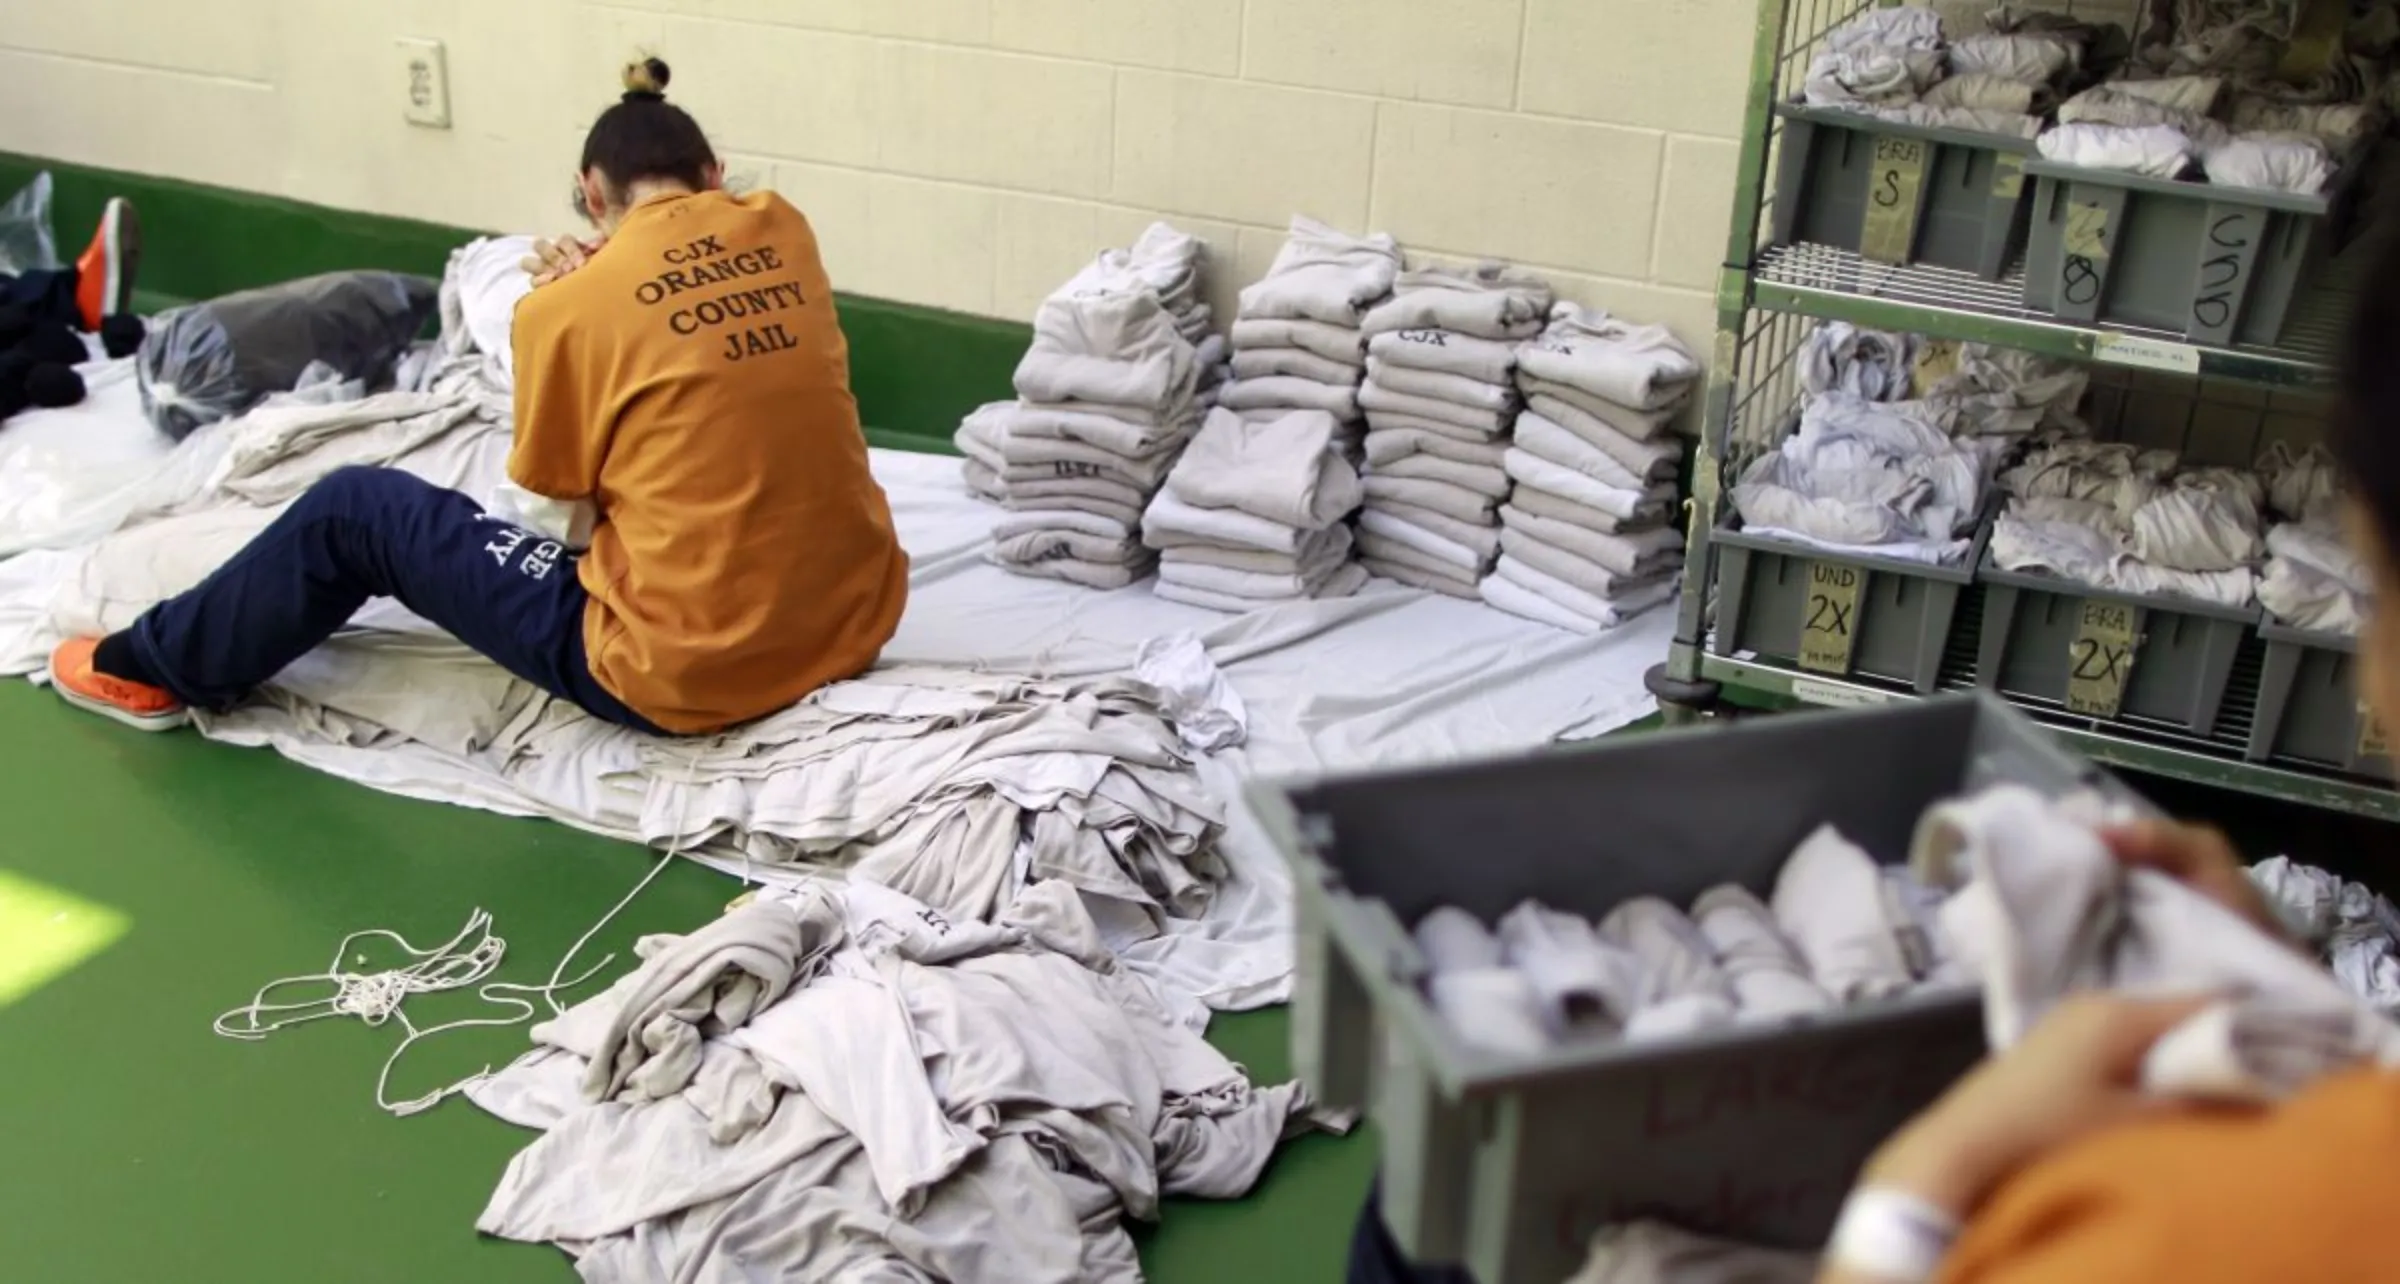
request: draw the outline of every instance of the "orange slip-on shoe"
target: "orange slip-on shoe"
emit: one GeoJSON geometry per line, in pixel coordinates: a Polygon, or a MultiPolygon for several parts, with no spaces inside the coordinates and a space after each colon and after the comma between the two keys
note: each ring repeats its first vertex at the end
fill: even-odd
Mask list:
{"type": "Polygon", "coordinates": [[[168,731],[184,726],[190,720],[187,709],[169,693],[161,689],[101,673],[93,667],[98,640],[88,638],[65,641],[53,651],[48,672],[53,686],[68,703],[142,731],[168,731]]]}
{"type": "Polygon", "coordinates": [[[141,254],[140,222],[132,203],[122,198],[109,199],[93,239],[78,260],[77,303],[86,330],[97,333],[104,319],[131,311],[135,277],[141,254]]]}

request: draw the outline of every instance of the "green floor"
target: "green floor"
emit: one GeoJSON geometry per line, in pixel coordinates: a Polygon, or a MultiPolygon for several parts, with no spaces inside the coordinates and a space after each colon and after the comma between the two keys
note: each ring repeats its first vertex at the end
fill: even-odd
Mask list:
{"type": "MultiPolygon", "coordinates": [[[[531,982],[647,868],[645,852],[555,826],[388,798],[277,759],[181,736],[149,737],[64,711],[46,691],[0,682],[0,807],[12,836],[0,856],[0,1167],[0,1280],[88,1284],[515,1284],[561,1284],[575,1275],[554,1250],[480,1241],[471,1225],[508,1158],[529,1137],[458,1101],[415,1119],[388,1118],[372,1106],[373,1076],[399,1031],[329,1021],[251,1045],[215,1037],[210,1022],[270,978],[321,968],[345,932],[387,926],[419,940],[448,938],[476,906],[489,910],[512,948],[502,977],[531,982]],[[129,927],[109,945],[9,1002],[9,979],[50,936],[105,916],[122,915],[129,927]],[[29,882],[97,908],[10,919],[7,889],[29,882]]],[[[1168,1284],[1311,1284],[1340,1279],[1348,1235],[1374,1161],[1372,1140],[1305,1138],[1286,1149],[1255,1196],[1238,1204],[1175,1203],[1144,1247],[1153,1278],[1168,1284]]],[[[664,875],[603,944],[617,949],[643,931],[684,930],[721,909],[733,885],[693,866],[664,875]]],[[[395,1074],[395,1096],[412,1096],[523,1049],[523,1032],[473,1030],[420,1044],[395,1074]]],[[[1273,1013],[1221,1020],[1214,1038],[1263,1081],[1288,1075],[1284,1019],[1273,1013]]]]}

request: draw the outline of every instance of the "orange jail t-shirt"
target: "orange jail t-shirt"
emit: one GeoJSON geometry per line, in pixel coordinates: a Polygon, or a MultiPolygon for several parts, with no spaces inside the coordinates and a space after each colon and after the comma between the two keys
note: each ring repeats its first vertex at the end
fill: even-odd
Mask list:
{"type": "Polygon", "coordinates": [[[886,498],[873,476],[848,376],[847,347],[813,231],[803,215],[779,195],[711,192],[643,201],[584,268],[525,297],[515,316],[516,427],[508,474],[522,488],[556,500],[592,500],[600,519],[578,573],[591,596],[583,625],[594,678],[629,707],[668,732],[708,732],[764,715],[870,666],[895,630],[905,602],[907,569],[886,498]]]}
{"type": "Polygon", "coordinates": [[[2015,1175],[1975,1216],[1940,1273],[1944,1284],[2137,1284],[2348,1284],[2400,1280],[2400,1250],[2388,1236],[2400,1211],[2400,1073],[2363,1069],[2328,1079],[2281,1106],[2261,1111],[2190,1109],[2128,1123],[2064,1148],[2015,1175]]]}

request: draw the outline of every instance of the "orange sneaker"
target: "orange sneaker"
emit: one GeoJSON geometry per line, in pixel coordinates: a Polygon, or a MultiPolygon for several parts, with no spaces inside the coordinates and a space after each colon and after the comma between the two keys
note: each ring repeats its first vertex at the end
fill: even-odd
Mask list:
{"type": "Polygon", "coordinates": [[[142,731],[168,731],[184,726],[190,718],[187,709],[169,693],[161,689],[99,673],[93,663],[98,640],[88,638],[65,641],[53,651],[48,671],[54,689],[70,704],[142,731]]]}
{"type": "Polygon", "coordinates": [[[120,197],[108,200],[95,236],[76,263],[79,272],[77,302],[86,330],[97,333],[104,318],[130,312],[136,272],[141,255],[140,223],[132,203],[120,197]]]}

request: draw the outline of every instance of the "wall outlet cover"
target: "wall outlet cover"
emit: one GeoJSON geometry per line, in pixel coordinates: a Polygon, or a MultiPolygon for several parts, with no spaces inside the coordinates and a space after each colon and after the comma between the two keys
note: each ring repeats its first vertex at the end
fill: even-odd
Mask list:
{"type": "Polygon", "coordinates": [[[439,40],[403,37],[397,43],[401,63],[405,119],[413,125],[446,130],[451,127],[450,102],[445,45],[439,40]]]}

